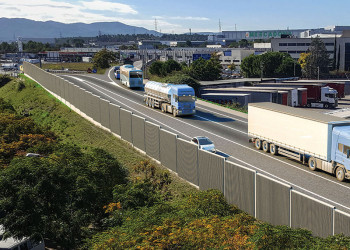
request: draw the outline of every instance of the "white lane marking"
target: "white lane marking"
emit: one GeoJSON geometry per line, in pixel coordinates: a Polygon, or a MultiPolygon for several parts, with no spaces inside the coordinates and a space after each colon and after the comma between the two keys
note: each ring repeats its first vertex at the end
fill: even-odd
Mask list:
{"type": "MultiPolygon", "coordinates": [[[[254,152],[262,155],[271,159],[282,163],[290,166],[296,169],[325,180],[350,190],[350,187],[348,187],[338,182],[334,181],[333,181],[322,176],[320,176],[312,172],[302,169],[291,164],[287,162],[281,160],[277,158],[266,154],[241,144],[209,131],[191,124],[179,119],[177,119],[172,116],[167,115],[163,113],[157,113],[161,115],[167,116],[167,118],[175,119],[177,121],[187,125],[203,131],[210,134],[222,139],[230,142],[237,145],[254,152]]],[[[84,81],[91,85],[91,84],[96,86],[106,91],[116,95],[120,97],[138,105],[147,109],[149,109],[149,108],[125,97],[103,88],[96,84],[83,80],[84,81]]],[[[93,88],[102,93],[104,93],[102,91],[95,88],[93,88]]],[[[180,133],[184,135],[186,134],[180,133]]]]}
{"type": "MultiPolygon", "coordinates": [[[[206,130],[188,123],[181,120],[175,118],[171,116],[166,116],[169,118],[175,119],[178,121],[183,123],[187,125],[198,129],[222,139],[225,140],[249,150],[262,155],[271,159],[282,163],[290,166],[298,170],[300,170],[317,177],[325,180],[332,183],[340,186],[347,189],[350,189],[350,187],[345,186],[338,182],[333,181],[303,169],[297,167],[291,164],[278,159],[261,152],[255,150],[236,142],[206,130]]],[[[299,186],[291,183],[293,186],[310,193],[311,194],[339,205],[350,210],[350,208],[347,207],[339,203],[324,197],[306,189],[299,186]]],[[[85,81],[92,88],[118,102],[121,102],[114,98],[104,93],[100,90],[96,88],[91,86],[91,84],[96,86],[96,84],[71,76],[73,78],[75,78],[81,81],[85,81]]],[[[123,96],[116,94],[97,85],[99,87],[105,90],[106,91],[118,96],[145,108],[147,108],[146,107],[138,103],[123,96]]],[[[170,128],[175,131],[189,138],[191,138],[192,137],[185,134],[174,129],[167,125],[165,125],[165,126],[170,128]]],[[[230,156],[233,158],[237,160],[250,166],[254,166],[244,161],[237,158],[230,156]]],[[[278,179],[279,179],[286,183],[290,183],[290,182],[278,177],[278,179]]],[[[134,110],[139,113],[142,113],[130,107],[129,108],[133,110],[134,110]]],[[[253,167],[267,173],[269,173],[256,167],[253,167]]],[[[157,121],[158,123],[162,124],[164,124],[158,121],[157,121]]],[[[166,115],[162,113],[161,113],[159,114],[166,115]]],[[[272,175],[274,174],[269,174],[272,175]]]]}
{"type": "Polygon", "coordinates": [[[331,202],[342,207],[347,209],[350,210],[350,207],[345,206],[337,202],[333,201],[329,199],[319,195],[313,192],[299,186],[295,185],[294,184],[279,177],[266,171],[248,163],[241,160],[232,156],[229,156],[232,158],[252,168],[269,175],[269,176],[273,176],[272,177],[282,181],[294,187],[296,187],[311,194],[319,197],[329,202],[331,202]]]}
{"type": "Polygon", "coordinates": [[[217,112],[207,109],[206,109],[202,107],[198,108],[200,107],[197,108],[207,111],[211,113],[218,114],[224,117],[234,119],[235,121],[239,121],[243,123],[247,123],[246,124],[249,122],[241,120],[236,118],[234,118],[230,116],[217,112]]]}
{"type": "Polygon", "coordinates": [[[247,135],[249,134],[245,132],[231,127],[224,125],[218,122],[216,122],[212,120],[208,119],[204,117],[202,117],[198,115],[194,115],[195,117],[199,117],[201,119],[212,122],[216,124],[227,128],[247,135]]]}
{"type": "MultiPolygon", "coordinates": [[[[229,129],[240,132],[240,133],[247,134],[247,133],[234,128],[228,126],[215,121],[207,118],[202,117],[198,115],[194,115],[198,117],[199,117],[204,120],[212,122],[220,126],[222,126],[229,129]]],[[[233,119],[234,120],[239,121],[244,123],[248,123],[247,122],[233,118],[228,116],[222,115],[222,116],[233,119]]],[[[138,93],[133,92],[132,90],[126,89],[124,89],[129,91],[132,93],[140,96],[143,97],[143,95],[138,93]]],[[[102,81],[107,82],[105,81],[95,77],[89,76],[89,77],[102,81]]],[[[118,84],[114,82],[113,81],[113,85],[117,85],[119,87],[124,88],[118,84]]],[[[209,111],[210,112],[219,114],[220,113],[214,112],[210,111],[212,110],[206,110],[209,111]]],[[[109,74],[108,77],[110,78],[109,74]]],[[[101,88],[103,88],[105,90],[102,86],[101,88]]],[[[202,109],[204,108],[199,108],[202,109]]],[[[207,109],[203,109],[205,110],[207,109]]]]}
{"type": "MultiPolygon", "coordinates": [[[[176,120],[190,126],[198,129],[222,139],[230,142],[252,151],[260,154],[264,156],[282,163],[290,166],[298,170],[300,170],[312,175],[330,182],[345,188],[350,189],[350,188],[337,182],[328,179],[303,169],[301,169],[291,164],[278,159],[261,152],[255,150],[236,142],[206,130],[188,123],[175,118],[171,116],[166,116],[176,120]]],[[[269,175],[274,176],[280,180],[291,185],[311,194],[338,205],[350,210],[350,208],[346,206],[315,193],[292,183],[284,179],[271,174],[266,171],[252,165],[244,161],[237,158],[230,156],[234,159],[247,165],[255,168],[262,172],[268,173],[269,175]]],[[[99,87],[103,89],[108,92],[109,92],[129,101],[146,108],[146,107],[134,101],[127,98],[114,93],[99,86],[93,83],[77,78],[78,80],[86,82],[92,88],[104,94],[114,100],[120,102],[114,98],[104,93],[100,90],[96,88],[91,86],[91,84],[99,87]]],[[[189,138],[192,137],[185,134],[174,129],[167,125],[165,126],[170,128],[175,131],[189,138]]],[[[137,112],[142,114],[141,112],[129,107],[131,109],[137,112]]],[[[159,124],[164,124],[158,121],[157,121],[159,124]]],[[[72,78],[76,78],[76,77],[71,76],[72,78]]],[[[161,113],[159,114],[166,115],[161,113]]]]}
{"type": "MultiPolygon", "coordinates": [[[[125,104],[120,101],[105,93],[95,87],[91,86],[90,84],[96,85],[92,83],[91,83],[86,80],[82,79],[72,76],[68,76],[81,82],[85,82],[87,84],[92,88],[100,92],[106,96],[119,103],[123,104],[125,104]]],[[[175,129],[155,119],[147,117],[147,119],[150,119],[158,123],[159,123],[165,127],[167,127],[178,133],[183,135],[186,137],[191,138],[191,137],[175,129]]],[[[139,114],[144,115],[144,113],[129,106],[127,107],[139,114]]],[[[116,96],[129,100],[126,98],[124,97],[114,93],[108,90],[105,91],[107,91],[113,93],[111,94],[118,95],[116,96]]],[[[142,106],[143,108],[144,106],[134,101],[128,100],[134,103],[142,106]]],[[[98,87],[100,87],[99,85],[98,87]]]]}

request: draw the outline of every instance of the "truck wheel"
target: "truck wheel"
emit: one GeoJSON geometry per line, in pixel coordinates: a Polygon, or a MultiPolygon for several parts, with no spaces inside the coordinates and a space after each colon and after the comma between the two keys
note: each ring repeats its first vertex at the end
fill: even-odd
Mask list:
{"type": "Polygon", "coordinates": [[[255,139],[255,146],[259,151],[262,147],[262,144],[260,139],[255,139]]]}
{"type": "Polygon", "coordinates": [[[306,106],[309,108],[311,107],[311,104],[309,103],[308,102],[306,106]]]}
{"type": "Polygon", "coordinates": [[[317,165],[316,160],[314,157],[310,157],[308,163],[310,170],[315,171],[317,169],[317,165]]]}
{"type": "Polygon", "coordinates": [[[345,179],[345,172],[343,168],[341,167],[339,167],[337,168],[335,174],[336,172],[336,177],[338,181],[343,182],[345,179]]]}
{"type": "Polygon", "coordinates": [[[278,147],[276,145],[272,144],[270,144],[270,153],[273,155],[277,155],[278,153],[278,147]]]}
{"type": "Polygon", "coordinates": [[[262,146],[263,151],[265,152],[269,152],[269,148],[270,146],[268,142],[267,141],[263,141],[262,146]]]}
{"type": "Polygon", "coordinates": [[[329,108],[329,104],[327,103],[325,103],[324,106],[324,108],[329,108]]]}
{"type": "Polygon", "coordinates": [[[173,108],[173,112],[172,112],[174,117],[178,116],[177,115],[176,112],[176,108],[173,108]]]}

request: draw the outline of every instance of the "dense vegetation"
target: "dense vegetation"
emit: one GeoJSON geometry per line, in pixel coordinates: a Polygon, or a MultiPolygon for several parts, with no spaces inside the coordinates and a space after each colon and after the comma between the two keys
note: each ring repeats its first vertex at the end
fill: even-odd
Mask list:
{"type": "Polygon", "coordinates": [[[209,60],[204,60],[202,57],[195,61],[189,66],[184,63],[180,64],[174,60],[169,60],[165,62],[157,61],[151,64],[149,68],[150,78],[152,80],[169,83],[180,84],[187,84],[195,89],[198,94],[199,86],[200,86],[198,81],[203,80],[215,80],[220,79],[222,67],[218,58],[216,55],[212,55],[212,58],[209,60]]]}
{"type": "Polygon", "coordinates": [[[110,133],[97,128],[67,108],[30,80],[26,78],[24,82],[15,80],[0,88],[0,115],[2,136],[1,143],[19,143],[25,147],[18,147],[8,156],[0,171],[0,210],[3,215],[0,220],[9,235],[26,236],[35,236],[41,235],[66,249],[82,248],[95,249],[133,249],[137,248],[190,249],[196,248],[259,249],[301,248],[308,249],[345,249],[350,247],[350,238],[342,236],[336,236],[325,239],[313,237],[309,231],[300,229],[291,229],[285,226],[273,226],[259,221],[227,203],[221,192],[215,190],[199,191],[148,160],[123,142],[112,137],[110,133]],[[40,135],[45,140],[35,140],[29,145],[23,138],[30,134],[40,135]],[[40,153],[42,157],[30,158],[24,156],[26,152],[40,153]]]}
{"type": "MultiPolygon", "coordinates": [[[[325,45],[322,40],[318,37],[312,39],[310,46],[307,53],[302,53],[298,61],[301,65],[303,77],[317,79],[319,76],[322,77],[329,75],[330,60],[325,45]]],[[[336,61],[336,54],[334,54],[333,65],[333,69],[339,69],[339,55],[338,57],[338,61],[336,61]]],[[[335,50],[336,52],[336,47],[335,50]]]]}
{"type": "Polygon", "coordinates": [[[245,77],[284,77],[301,76],[301,69],[300,64],[293,59],[290,55],[286,53],[276,52],[269,52],[259,55],[255,55],[253,54],[247,57],[242,60],[241,69],[242,72],[245,77]]]}

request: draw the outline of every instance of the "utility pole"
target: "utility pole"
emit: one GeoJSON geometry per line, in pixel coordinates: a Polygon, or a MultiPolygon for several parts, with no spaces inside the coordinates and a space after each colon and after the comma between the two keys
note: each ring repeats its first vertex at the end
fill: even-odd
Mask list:
{"type": "Polygon", "coordinates": [[[319,81],[320,71],[319,66],[317,67],[318,71],[318,79],[319,81]]]}
{"type": "Polygon", "coordinates": [[[221,33],[222,32],[221,21],[219,18],[219,33],[221,33]]]}
{"type": "Polygon", "coordinates": [[[263,63],[261,60],[260,64],[261,72],[261,82],[263,79],[263,63]]]}
{"type": "Polygon", "coordinates": [[[294,59],[293,61],[294,65],[294,78],[295,76],[295,68],[296,64],[294,59]]]}

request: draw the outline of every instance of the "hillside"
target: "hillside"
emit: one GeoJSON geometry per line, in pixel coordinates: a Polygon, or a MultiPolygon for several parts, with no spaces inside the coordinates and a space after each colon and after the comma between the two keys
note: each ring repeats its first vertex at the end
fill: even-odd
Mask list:
{"type": "Polygon", "coordinates": [[[98,22],[89,24],[83,23],[74,23],[68,24],[51,21],[41,22],[43,21],[36,21],[23,18],[0,18],[0,41],[5,41],[14,40],[14,37],[33,38],[48,38],[71,37],[96,37],[99,33],[104,34],[149,34],[158,35],[158,32],[140,27],[132,26],[117,22],[98,22]]]}

